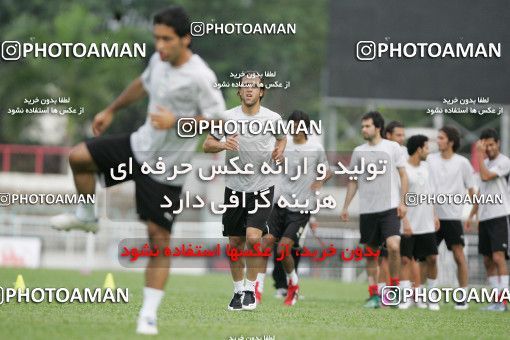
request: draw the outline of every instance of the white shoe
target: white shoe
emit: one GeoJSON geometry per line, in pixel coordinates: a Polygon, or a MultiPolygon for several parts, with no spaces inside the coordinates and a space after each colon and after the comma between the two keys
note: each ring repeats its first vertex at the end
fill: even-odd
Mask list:
{"type": "Polygon", "coordinates": [[[286,297],[287,293],[287,289],[283,288],[279,288],[276,290],[275,297],[276,298],[281,299],[286,297]]]}
{"type": "Polygon", "coordinates": [[[412,302],[413,301],[409,300],[405,302],[401,302],[398,306],[398,309],[404,309],[402,310],[408,309],[412,306],[412,302]]]}
{"type": "Polygon", "coordinates": [[[461,303],[457,303],[454,308],[456,310],[467,310],[469,308],[469,304],[465,302],[461,303]]]}
{"type": "Polygon", "coordinates": [[[439,311],[440,309],[440,307],[438,303],[429,303],[428,305],[428,309],[434,311],[439,311]]]}
{"type": "Polygon", "coordinates": [[[140,316],[138,319],[136,332],[137,334],[152,335],[157,335],[158,333],[156,318],[148,317],[144,317],[140,316]]]}
{"type": "Polygon", "coordinates": [[[63,231],[67,231],[75,229],[76,230],[82,230],[86,232],[91,232],[96,233],[98,230],[98,220],[84,221],[77,218],[75,214],[67,213],[54,216],[49,220],[52,227],[57,230],[63,231]]]}
{"type": "Polygon", "coordinates": [[[422,309],[426,309],[428,308],[427,304],[422,301],[418,301],[415,303],[417,308],[422,309]]]}
{"type": "Polygon", "coordinates": [[[502,312],[506,312],[507,310],[507,306],[503,303],[493,303],[481,309],[482,310],[489,311],[502,312]]]}

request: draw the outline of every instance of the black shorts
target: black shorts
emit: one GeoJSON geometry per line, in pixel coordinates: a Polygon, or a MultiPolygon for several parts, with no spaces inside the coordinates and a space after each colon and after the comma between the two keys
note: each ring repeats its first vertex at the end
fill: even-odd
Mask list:
{"type": "MultiPolygon", "coordinates": [[[[246,236],[246,227],[253,227],[262,230],[264,236],[269,231],[267,222],[271,213],[274,193],[274,186],[260,191],[259,195],[256,195],[252,192],[244,192],[245,196],[245,207],[241,206],[227,208],[222,217],[223,231],[223,236],[246,236]],[[265,203],[263,199],[259,197],[261,192],[262,193],[266,191],[270,191],[265,196],[271,203],[270,207],[262,208],[258,208],[254,213],[250,214],[249,211],[254,210],[256,200],[261,204],[265,203]]],[[[224,203],[230,202],[230,198],[233,194],[238,197],[238,202],[242,202],[242,198],[243,192],[234,191],[226,186],[224,196],[224,203]]]]}
{"type": "Polygon", "coordinates": [[[508,236],[509,236],[508,228],[510,228],[510,215],[482,221],[479,222],[479,241],[478,248],[479,254],[486,256],[490,256],[497,251],[504,251],[506,259],[509,259],[508,248],[509,240],[508,236]]]}
{"type": "Polygon", "coordinates": [[[365,214],[360,214],[360,235],[361,233],[360,243],[373,247],[378,247],[384,243],[388,237],[400,235],[400,220],[397,213],[397,208],[392,209],[381,212],[365,214]]]}
{"type": "Polygon", "coordinates": [[[418,234],[409,236],[401,235],[400,252],[401,256],[407,257],[411,259],[413,258],[418,261],[425,261],[428,256],[433,255],[438,255],[438,250],[436,240],[436,236],[435,232],[430,232],[432,233],[418,234]]]}
{"type": "Polygon", "coordinates": [[[268,223],[269,229],[269,233],[278,239],[285,237],[292,239],[297,246],[299,244],[299,240],[310,218],[310,214],[303,214],[291,211],[285,208],[282,208],[275,204],[271,213],[268,223]]]}
{"type": "Polygon", "coordinates": [[[448,250],[451,250],[452,245],[461,245],[464,247],[465,243],[464,242],[464,234],[462,224],[460,220],[440,220],[440,227],[436,234],[437,245],[439,246],[444,238],[448,250]]]}
{"type": "Polygon", "coordinates": [[[109,187],[130,180],[134,180],[136,189],[136,202],[137,212],[141,220],[146,221],[151,221],[166,229],[171,233],[174,217],[172,212],[175,208],[161,208],[160,205],[167,202],[164,198],[165,194],[170,199],[173,207],[179,206],[179,200],[182,189],[180,186],[175,186],[165,185],[154,180],[147,175],[141,173],[141,165],[136,161],[131,148],[129,134],[100,137],[89,139],[85,143],[93,159],[99,170],[99,174],[102,179],[104,186],[109,187]],[[128,174],[123,180],[115,180],[111,175],[111,169],[116,168],[122,163],[128,164],[131,157],[132,163],[132,174],[128,174]]]}

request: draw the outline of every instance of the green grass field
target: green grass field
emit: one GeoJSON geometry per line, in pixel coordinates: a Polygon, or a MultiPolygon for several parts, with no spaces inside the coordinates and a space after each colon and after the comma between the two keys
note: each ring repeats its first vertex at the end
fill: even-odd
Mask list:
{"type": "MultiPolygon", "coordinates": [[[[384,309],[364,310],[362,304],[366,296],[366,286],[362,284],[344,284],[329,280],[301,279],[301,290],[305,298],[292,308],[283,306],[282,301],[274,298],[271,278],[267,278],[263,303],[253,312],[230,312],[226,310],[232,292],[230,276],[226,275],[189,276],[176,275],[171,277],[158,315],[160,338],[173,339],[227,339],[231,337],[254,337],[273,336],[277,339],[397,339],[431,339],[444,338],[453,339],[508,338],[510,333],[510,313],[495,313],[479,311],[480,306],[472,305],[468,311],[455,311],[452,304],[442,305],[441,311],[384,309]]],[[[120,339],[135,338],[135,323],[141,303],[143,277],[142,273],[113,273],[117,286],[130,288],[130,298],[128,304],[72,304],[46,303],[40,304],[12,303],[0,305],[0,339],[120,339]]],[[[12,287],[18,273],[22,274],[28,288],[43,287],[93,288],[102,286],[106,272],[98,271],[88,275],[83,275],[76,271],[11,269],[0,268],[0,287],[12,287]]]]}

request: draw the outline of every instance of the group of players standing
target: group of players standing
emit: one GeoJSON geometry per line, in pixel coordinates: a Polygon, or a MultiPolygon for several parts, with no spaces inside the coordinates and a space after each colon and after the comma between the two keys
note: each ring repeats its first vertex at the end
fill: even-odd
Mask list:
{"type": "MultiPolygon", "coordinates": [[[[370,308],[380,308],[383,289],[386,285],[418,290],[437,287],[437,267],[438,247],[444,239],[448,250],[452,252],[457,268],[457,277],[460,289],[468,290],[468,268],[464,250],[464,229],[470,231],[473,220],[479,223],[479,239],[478,250],[484,261],[490,286],[498,291],[508,288],[509,279],[507,267],[510,219],[510,189],[508,183],[510,171],[510,159],[500,152],[500,140],[497,131],[493,129],[483,130],[476,144],[476,160],[480,169],[478,182],[470,162],[464,157],[456,153],[460,147],[460,132],[452,126],[445,126],[438,130],[437,141],[438,152],[429,154],[429,139],[423,135],[410,136],[404,148],[405,135],[403,124],[393,121],[384,129],[384,120],[378,112],[370,112],[362,117],[362,136],[368,142],[354,149],[351,166],[355,166],[360,156],[367,157],[371,153],[386,155],[391,162],[392,169],[389,177],[379,183],[369,182],[363,179],[349,183],[342,218],[345,222],[348,218],[347,210],[355,191],[359,189],[361,202],[360,223],[361,243],[371,247],[382,247],[381,257],[377,260],[366,258],[370,297],[364,306],[370,308]],[[463,225],[463,205],[452,199],[440,202],[439,195],[446,197],[466,197],[460,202],[473,201],[471,212],[463,225]],[[475,196],[500,196],[498,203],[490,199],[484,204],[479,204],[475,196]],[[406,200],[406,194],[412,194],[418,202],[406,200]]],[[[406,309],[414,304],[418,307],[439,310],[439,304],[413,299],[400,303],[399,308],[406,309]]],[[[492,311],[507,311],[506,302],[491,304],[483,309],[492,311]]],[[[469,306],[465,301],[457,301],[455,310],[466,310],[469,306]]]]}
{"type": "MultiPolygon", "coordinates": [[[[111,177],[110,170],[133,160],[135,171],[121,181],[134,180],[136,188],[136,209],[141,221],[145,222],[151,246],[161,249],[169,245],[171,232],[175,217],[169,208],[161,208],[164,195],[177,206],[185,178],[167,182],[168,174],[144,174],[139,171],[141,163],[146,162],[152,167],[161,156],[168,169],[183,162],[190,163],[199,141],[195,138],[179,138],[175,131],[178,118],[246,120],[281,121],[280,115],[260,105],[265,92],[262,79],[257,72],[246,72],[238,93],[242,105],[226,111],[222,94],[214,85],[217,80],[215,74],[199,56],[191,51],[190,20],[183,8],[173,6],[154,15],[153,28],[156,50],[144,72],[138,77],[104,110],[95,116],[92,127],[95,137],[72,147],[69,160],[76,189],[81,194],[95,194],[97,174],[106,187],[120,183],[111,177]],[[137,131],[124,135],[100,136],[108,127],[118,111],[145,96],[149,98],[146,121],[137,131]]],[[[472,170],[467,160],[455,153],[459,147],[459,135],[456,129],[445,127],[440,130],[438,140],[439,154],[428,156],[428,142],[425,136],[412,136],[407,143],[408,158],[399,143],[382,138],[385,123],[380,114],[371,111],[361,119],[363,138],[368,142],[354,149],[351,166],[362,158],[384,157],[391,170],[379,180],[369,183],[362,177],[350,182],[341,218],[348,220],[347,209],[356,191],[360,191],[361,210],[360,221],[361,243],[371,247],[385,246],[388,260],[367,260],[371,297],[366,306],[379,307],[377,275],[380,266],[384,284],[409,285],[412,276],[417,287],[426,279],[430,287],[437,283],[437,243],[444,239],[449,249],[453,251],[458,267],[458,276],[461,287],[467,287],[467,266],[463,251],[464,242],[461,220],[461,207],[421,205],[416,207],[405,207],[404,196],[408,191],[430,193],[437,187],[441,192],[474,193],[472,170]],[[419,277],[414,267],[412,259],[424,262],[425,275],[419,277]],[[401,275],[400,253],[403,258],[401,275]]],[[[333,174],[330,170],[320,181],[314,176],[302,176],[298,181],[259,175],[226,177],[225,202],[233,196],[245,196],[245,206],[228,208],[223,215],[223,235],[229,237],[229,246],[241,249],[253,249],[259,241],[268,248],[278,242],[278,249],[291,248],[298,243],[310,218],[309,214],[276,205],[254,209],[257,196],[262,193],[269,198],[285,196],[289,199],[303,200],[313,196],[333,174]]],[[[251,163],[257,169],[262,163],[281,162],[284,157],[298,163],[303,155],[308,158],[308,173],[313,174],[318,164],[328,165],[324,149],[320,144],[310,141],[304,132],[292,136],[292,146],[287,147],[287,137],[281,134],[208,135],[203,145],[204,151],[210,153],[226,151],[226,164],[233,157],[240,156],[241,164],[251,163]]],[[[506,191],[505,206],[474,206],[471,217],[478,214],[480,222],[480,247],[491,283],[499,288],[508,287],[508,275],[505,259],[507,252],[509,201],[506,191]]],[[[245,261],[231,261],[234,292],[228,310],[253,310],[261,300],[267,257],[247,257],[245,261]]],[[[159,256],[149,258],[146,270],[142,306],[138,317],[137,332],[141,334],[157,334],[157,311],[163,298],[170,265],[169,257],[159,256]]],[[[480,193],[502,192],[510,167],[508,158],[499,152],[499,138],[494,130],[486,130],[477,145],[481,173],[480,193]]],[[[98,232],[98,218],[94,204],[79,204],[75,213],[55,216],[50,223],[57,230],[80,230],[98,232]]],[[[282,263],[288,283],[285,305],[293,306],[299,298],[299,282],[293,257],[284,255],[282,263]]],[[[309,123],[309,118],[304,112],[294,111],[288,121],[309,123]]],[[[395,126],[386,133],[391,139],[401,127],[395,126]]]]}

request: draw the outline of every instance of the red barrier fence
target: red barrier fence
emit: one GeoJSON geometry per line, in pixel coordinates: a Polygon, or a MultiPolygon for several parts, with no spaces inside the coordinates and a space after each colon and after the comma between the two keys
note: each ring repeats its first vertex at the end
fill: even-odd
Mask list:
{"type": "Polygon", "coordinates": [[[0,154],[2,162],[2,171],[7,172],[12,171],[12,157],[19,155],[34,155],[34,161],[33,172],[40,174],[44,172],[44,162],[46,157],[50,155],[55,155],[67,158],[71,147],[55,146],[33,145],[0,144],[0,154]]]}

